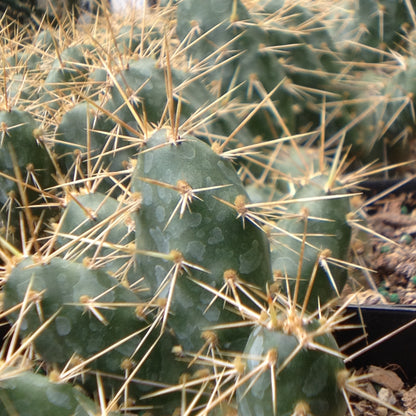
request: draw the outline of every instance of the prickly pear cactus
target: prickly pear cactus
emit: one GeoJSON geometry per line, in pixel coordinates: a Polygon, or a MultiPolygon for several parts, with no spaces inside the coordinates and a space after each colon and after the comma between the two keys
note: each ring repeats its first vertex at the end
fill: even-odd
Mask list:
{"type": "MultiPolygon", "coordinates": [[[[244,202],[248,202],[247,194],[231,163],[218,155],[206,144],[190,136],[183,137],[176,141],[172,141],[167,130],[160,130],[150,138],[146,148],[139,154],[132,182],[133,191],[142,193],[142,206],[136,217],[136,247],[139,252],[136,261],[139,275],[143,277],[153,296],[169,299],[169,322],[185,349],[197,350],[202,344],[201,332],[217,324],[238,320],[238,316],[224,309],[223,301],[213,301],[216,291],[223,290],[237,278],[263,289],[271,277],[268,241],[264,232],[248,220],[240,217],[244,212],[244,202]],[[193,324],[188,323],[191,315],[193,319],[193,324]],[[208,289],[200,286],[205,284],[208,289]]],[[[219,337],[223,348],[230,347],[231,340],[237,341],[237,336],[228,337],[220,332],[219,337]]]]}
{"type": "Polygon", "coordinates": [[[345,284],[347,277],[347,271],[343,264],[336,264],[336,259],[343,261],[347,260],[351,234],[351,228],[346,220],[350,210],[349,197],[340,189],[327,189],[330,179],[327,175],[321,175],[312,179],[295,193],[293,199],[295,203],[289,204],[286,213],[287,217],[278,222],[279,236],[273,246],[272,255],[272,265],[274,272],[278,272],[282,279],[281,286],[284,292],[286,287],[290,287],[290,296],[296,296],[295,301],[302,305],[305,301],[309,311],[314,311],[322,305],[340,294],[345,284]]]}
{"type": "MultiPolygon", "coordinates": [[[[101,271],[90,270],[81,264],[64,260],[59,258],[54,258],[47,264],[36,264],[30,258],[21,262],[12,272],[5,289],[7,308],[22,301],[28,294],[38,307],[34,307],[25,317],[25,329],[21,335],[28,335],[57,312],[57,316],[52,325],[48,326],[35,340],[36,349],[47,360],[63,366],[68,362],[73,354],[86,359],[108,347],[113,343],[145,327],[146,323],[135,315],[135,308],[141,306],[141,300],[117,281],[101,271]],[[101,310],[99,305],[91,307],[96,301],[109,306],[114,302],[131,305],[115,310],[101,310]],[[110,328],[110,332],[106,336],[100,331],[110,328]],[[91,332],[97,336],[91,337],[91,332]],[[84,339],[90,339],[87,344],[84,339]],[[94,318],[94,308],[96,313],[94,318]]],[[[114,350],[103,358],[97,358],[97,366],[104,365],[103,370],[111,372],[119,370],[122,360],[134,352],[136,343],[128,339],[125,344],[114,350]]]]}
{"type": "MultiPolygon", "coordinates": [[[[85,102],[81,102],[72,108],[64,114],[55,135],[56,141],[54,148],[60,164],[64,172],[77,174],[78,169],[82,171],[86,176],[92,176],[92,171],[99,171],[99,166],[112,172],[124,170],[129,158],[133,156],[136,152],[136,146],[128,141],[117,137],[116,130],[116,123],[107,116],[103,114],[92,104],[85,102]]],[[[105,189],[109,188],[113,182],[107,178],[103,178],[100,180],[106,184],[105,189]]]]}
{"type": "Polygon", "coordinates": [[[41,132],[38,124],[30,113],[16,109],[12,109],[9,111],[0,111],[0,118],[1,135],[0,146],[0,169],[3,175],[0,175],[0,203],[4,204],[8,200],[10,191],[19,194],[19,173],[22,188],[25,188],[25,181],[34,188],[39,187],[39,193],[27,188],[28,197],[28,201],[32,202],[41,196],[41,189],[46,189],[52,182],[51,175],[54,171],[52,163],[49,154],[39,136],[41,132]],[[9,178],[15,178],[15,180],[9,178]]]}
{"type": "Polygon", "coordinates": [[[247,358],[245,374],[254,373],[258,368],[258,374],[253,377],[254,382],[247,387],[248,382],[237,390],[238,414],[242,416],[260,416],[273,415],[286,416],[301,415],[344,416],[346,411],[346,403],[342,390],[344,380],[347,375],[347,371],[335,340],[330,333],[320,333],[320,326],[319,322],[304,318],[291,327],[288,319],[284,328],[270,328],[260,325],[254,328],[248,340],[244,353],[247,358]]]}
{"type": "MultiPolygon", "coordinates": [[[[86,416],[98,413],[98,406],[78,388],[66,383],[59,382],[59,380],[53,381],[47,376],[33,373],[29,371],[23,371],[16,368],[14,369],[9,369],[9,374],[3,374],[0,383],[0,414],[5,415],[17,415],[34,416],[40,413],[46,416],[60,415],[65,416],[86,416]]],[[[120,415],[116,411],[107,413],[112,416],[120,415]]]]}
{"type": "MultiPolygon", "coordinates": [[[[269,102],[280,101],[279,111],[286,124],[292,127],[293,122],[292,99],[283,88],[278,88],[286,74],[275,53],[269,53],[264,46],[268,44],[269,35],[262,26],[256,23],[243,3],[239,0],[217,1],[219,0],[199,1],[184,0],[178,3],[177,10],[177,33],[182,42],[190,42],[186,50],[190,59],[203,62],[210,60],[217,70],[209,72],[206,77],[208,82],[215,83],[222,94],[234,87],[238,87],[228,99],[233,98],[250,108],[250,104],[258,103],[270,92],[269,102]]],[[[251,115],[247,125],[252,137],[260,136],[264,139],[269,139],[275,136],[279,130],[278,122],[275,118],[275,114],[269,105],[262,105],[255,113],[251,115]]]]}
{"type": "Polygon", "coordinates": [[[187,0],[178,3],[176,11],[178,24],[176,29],[178,36],[181,40],[187,39],[189,42],[193,42],[186,52],[194,59],[202,60],[208,57],[215,62],[215,51],[225,47],[227,53],[232,50],[232,44],[235,39],[236,35],[242,32],[241,28],[232,25],[238,21],[244,21],[250,18],[249,12],[240,0],[231,0],[221,1],[217,0],[199,1],[191,1],[187,0]],[[203,33],[205,34],[199,40],[198,37],[203,33]]]}
{"type": "Polygon", "coordinates": [[[22,397],[43,414],[106,414],[122,405],[123,413],[138,414],[149,407],[153,415],[208,413],[215,415],[238,411],[241,416],[288,415],[343,416],[345,369],[341,355],[323,317],[318,322],[309,316],[325,316],[324,303],[333,302],[345,283],[350,231],[348,223],[349,201],[340,183],[324,173],[324,150],[336,147],[341,136],[371,157],[377,148],[367,134],[373,128],[401,139],[402,125],[412,123],[414,61],[395,56],[389,66],[364,76],[368,61],[383,62],[385,51],[359,57],[366,65],[344,59],[388,41],[389,49],[407,29],[399,24],[406,2],[346,0],[355,16],[344,25],[354,37],[364,22],[371,37],[358,37],[359,49],[336,50],[342,41],[333,38],[335,17],[327,31],[326,16],[335,16],[316,2],[291,2],[287,0],[166,0],[140,13],[142,20],[115,21],[107,14],[90,26],[88,21],[64,23],[57,31],[47,28],[8,40],[4,31],[3,105],[8,110],[0,112],[0,224],[18,230],[20,250],[0,231],[1,276],[4,313],[13,328],[6,342],[5,366],[14,371],[17,360],[50,378],[22,372],[22,377],[0,368],[0,414],[31,414],[22,397]],[[81,386],[98,404],[86,400],[62,380],[81,386]],[[370,97],[379,98],[369,117],[357,118],[366,108],[370,97]],[[266,301],[278,302],[282,318],[264,307],[266,301]],[[379,19],[383,3],[394,22],[379,19]],[[394,33],[376,30],[383,21],[394,33]],[[314,145],[320,135],[323,139],[317,156],[314,145]],[[18,337],[24,347],[14,356],[18,337]],[[51,221],[47,213],[52,206],[57,214],[51,221]],[[292,313],[301,304],[303,312],[292,313]]]}
{"type": "Polygon", "coordinates": [[[130,280],[134,281],[136,274],[133,269],[133,254],[128,252],[128,245],[134,245],[133,219],[130,215],[137,210],[140,204],[140,199],[129,201],[118,201],[110,196],[97,192],[87,192],[73,196],[65,208],[56,227],[57,233],[56,246],[61,256],[74,261],[81,262],[85,260],[89,262],[92,267],[103,269],[121,280],[126,280],[129,273],[131,275],[130,280]],[[126,252],[121,251],[125,248],[126,252]]]}
{"type": "Polygon", "coordinates": [[[55,212],[52,208],[41,209],[32,205],[45,203],[44,193],[46,189],[54,183],[53,175],[55,171],[48,149],[42,139],[42,132],[34,118],[29,112],[12,108],[7,111],[0,111],[0,209],[2,213],[2,222],[1,233],[9,241],[19,246],[23,228],[33,236],[36,234],[35,227],[35,218],[42,213],[45,220],[55,212]]]}
{"type": "Polygon", "coordinates": [[[43,86],[43,92],[41,100],[46,108],[52,113],[60,109],[64,100],[74,94],[76,90],[83,86],[86,82],[89,65],[91,65],[91,57],[95,48],[91,45],[86,44],[82,45],[75,45],[63,50],[53,62],[52,67],[45,78],[43,86]]]}
{"type": "Polygon", "coordinates": [[[23,338],[42,328],[33,340],[35,349],[44,361],[75,379],[81,377],[86,388],[96,388],[95,377],[87,377],[86,370],[101,373],[106,380],[106,390],[108,394],[121,388],[127,374],[134,369],[141,381],[130,385],[129,391],[135,390],[137,396],[151,389],[152,383],[163,377],[163,381],[178,382],[182,365],[176,361],[172,351],[174,343],[168,333],[157,346],[153,346],[160,330],[156,329],[157,321],[154,316],[147,316],[143,311],[147,305],[138,295],[122,285],[119,281],[100,270],[90,270],[81,264],[53,257],[47,264],[37,264],[31,259],[25,259],[16,266],[11,273],[5,288],[5,309],[13,308],[23,302],[28,302],[30,307],[20,319],[20,311],[9,315],[11,322],[23,319],[20,334],[23,338]],[[155,357],[140,363],[141,358],[146,355],[155,357]]]}
{"type": "Polygon", "coordinates": [[[382,62],[388,56],[387,51],[392,50],[400,51],[406,43],[406,36],[414,27],[415,23],[412,17],[414,5],[405,1],[383,0],[346,0],[336,4],[331,11],[330,17],[333,21],[329,26],[332,32],[333,39],[339,43],[339,50],[345,54],[345,58],[357,62],[363,61],[368,62],[382,62]]]}
{"type": "MultiPolygon", "coordinates": [[[[110,112],[123,128],[124,134],[131,136],[137,134],[135,130],[142,131],[147,122],[156,124],[167,117],[166,107],[171,106],[179,113],[178,122],[182,125],[187,122],[186,128],[198,136],[206,139],[213,135],[228,136],[238,125],[238,119],[232,114],[216,114],[214,118],[211,114],[220,109],[220,104],[215,104],[215,97],[203,82],[190,76],[186,72],[176,68],[170,68],[172,84],[173,96],[169,98],[167,92],[169,84],[166,80],[166,71],[160,64],[158,60],[151,58],[143,58],[139,60],[131,59],[127,68],[117,75],[115,84],[110,89],[110,97],[105,105],[105,109],[110,112]],[[201,119],[205,120],[201,127],[201,119]],[[205,106],[209,110],[204,110],[205,106]]],[[[243,131],[239,134],[246,143],[250,142],[249,135],[243,131]]],[[[136,156],[136,151],[126,144],[132,155],[136,156]]]]}

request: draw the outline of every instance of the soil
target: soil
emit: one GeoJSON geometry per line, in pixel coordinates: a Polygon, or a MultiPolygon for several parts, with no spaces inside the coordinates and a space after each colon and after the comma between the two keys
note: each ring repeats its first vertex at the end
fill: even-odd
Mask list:
{"type": "Polygon", "coordinates": [[[411,305],[416,305],[416,209],[416,201],[414,192],[396,195],[392,195],[380,201],[374,207],[376,211],[368,217],[368,227],[377,234],[370,241],[371,250],[369,258],[369,267],[373,270],[374,282],[379,292],[384,298],[383,302],[411,305]]]}
{"type": "MultiPolygon", "coordinates": [[[[352,272],[350,281],[344,294],[360,289],[356,298],[357,303],[364,305],[416,305],[416,191],[399,193],[390,193],[385,198],[376,199],[361,212],[363,220],[360,224],[369,229],[371,233],[366,233],[361,230],[357,233],[353,242],[353,261],[369,269],[364,272],[352,272]]],[[[416,416],[416,382],[409,383],[405,375],[400,368],[392,366],[383,368],[370,365],[367,367],[356,370],[357,377],[368,377],[360,386],[366,393],[379,399],[380,403],[368,400],[354,394],[350,396],[351,407],[355,416],[390,416],[398,413],[381,405],[381,402],[388,403],[398,409],[407,416],[416,416]]]]}
{"type": "MultiPolygon", "coordinates": [[[[360,384],[360,389],[373,398],[372,400],[366,399],[361,395],[352,394],[350,397],[350,406],[354,416],[391,416],[401,414],[408,416],[416,416],[416,385],[411,386],[406,384],[400,376],[397,371],[387,368],[383,368],[375,366],[369,366],[369,368],[364,370],[357,370],[356,377],[365,376],[367,380],[360,384]],[[394,408],[398,409],[395,412],[394,408]]],[[[352,415],[348,410],[347,415],[352,415]]]]}
{"type": "Polygon", "coordinates": [[[364,220],[360,223],[369,231],[365,233],[361,230],[352,242],[355,247],[354,257],[352,261],[368,268],[367,273],[358,272],[362,277],[349,283],[356,289],[361,289],[356,302],[363,304],[389,304],[416,305],[416,191],[397,194],[391,194],[370,204],[362,213],[364,220]]]}

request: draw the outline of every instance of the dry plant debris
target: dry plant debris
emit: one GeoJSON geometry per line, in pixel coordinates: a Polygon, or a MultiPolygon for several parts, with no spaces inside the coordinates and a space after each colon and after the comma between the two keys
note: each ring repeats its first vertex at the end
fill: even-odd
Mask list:
{"type": "Polygon", "coordinates": [[[393,194],[378,201],[370,207],[366,224],[373,234],[366,243],[365,254],[365,261],[370,273],[372,283],[364,285],[365,290],[358,295],[359,303],[368,305],[381,304],[393,304],[416,305],[416,207],[415,195],[411,193],[397,195],[393,194]]]}

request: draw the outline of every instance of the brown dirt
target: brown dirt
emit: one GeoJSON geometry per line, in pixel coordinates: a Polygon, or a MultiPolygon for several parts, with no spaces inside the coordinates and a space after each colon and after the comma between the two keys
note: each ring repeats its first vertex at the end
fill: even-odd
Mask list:
{"type": "MultiPolygon", "coordinates": [[[[359,256],[360,264],[368,267],[369,271],[365,276],[357,279],[354,271],[351,285],[356,289],[358,283],[362,289],[358,296],[359,303],[364,305],[387,304],[416,305],[416,193],[393,194],[376,202],[366,209],[364,215],[366,219],[364,225],[374,233],[363,238],[361,234],[354,247],[360,247],[355,253],[355,260],[359,256]]],[[[405,416],[416,416],[416,385],[406,383],[405,377],[400,374],[400,369],[392,368],[383,368],[371,366],[355,370],[358,376],[367,374],[368,379],[359,386],[369,394],[399,409],[405,416]]],[[[355,416],[387,416],[399,414],[376,402],[364,399],[357,395],[350,395],[351,406],[355,416]]],[[[351,292],[351,286],[345,292],[351,292]]]]}
{"type": "MultiPolygon", "coordinates": [[[[399,414],[403,414],[407,416],[416,416],[416,386],[407,386],[397,372],[387,368],[383,368],[375,366],[370,366],[367,370],[357,370],[357,376],[367,375],[368,379],[360,385],[361,390],[365,391],[365,393],[375,398],[375,400],[365,399],[357,395],[351,395],[350,402],[354,416],[391,416],[399,414]],[[394,411],[393,408],[388,408],[381,403],[387,403],[399,411],[394,411]]],[[[348,411],[346,415],[351,415],[348,411]]]]}
{"type": "Polygon", "coordinates": [[[367,234],[364,242],[361,234],[358,241],[361,245],[360,263],[368,267],[369,271],[366,275],[366,279],[359,279],[362,289],[358,299],[360,304],[383,304],[387,303],[409,305],[416,305],[416,197],[414,193],[405,193],[407,194],[392,195],[379,201],[372,205],[366,211],[366,221],[365,226],[372,232],[367,234]]]}

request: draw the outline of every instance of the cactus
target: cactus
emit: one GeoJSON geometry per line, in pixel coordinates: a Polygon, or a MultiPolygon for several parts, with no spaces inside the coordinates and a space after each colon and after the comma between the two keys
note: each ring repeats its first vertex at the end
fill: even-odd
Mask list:
{"type": "MultiPolygon", "coordinates": [[[[202,111],[206,107],[214,113],[221,105],[215,103],[215,97],[203,83],[191,77],[182,70],[174,68],[162,68],[158,60],[152,58],[130,59],[127,68],[120,73],[115,79],[115,84],[109,91],[110,98],[103,107],[105,111],[112,114],[114,119],[123,127],[122,132],[129,136],[135,136],[139,132],[147,136],[146,123],[158,124],[165,118],[173,118],[179,113],[179,120],[171,120],[171,124],[178,122],[181,126],[204,140],[209,141],[212,136],[228,137],[238,125],[237,119],[231,114],[223,114],[219,112],[213,117],[208,110],[202,111]],[[166,71],[170,72],[171,80],[167,79],[166,71]],[[202,123],[205,119],[209,120],[202,123]]],[[[241,141],[247,144],[249,141],[247,132],[241,131],[241,141]]]]}
{"type": "MultiPolygon", "coordinates": [[[[98,173],[100,169],[115,172],[124,170],[129,159],[136,152],[135,147],[128,141],[118,137],[116,133],[116,123],[104,114],[100,114],[100,110],[93,105],[82,101],[64,114],[55,134],[56,143],[53,149],[57,155],[59,163],[64,172],[72,176],[92,176],[93,171],[98,173]]],[[[111,187],[112,180],[103,177],[102,181],[106,183],[106,187],[111,187]]]]}
{"type": "Polygon", "coordinates": [[[306,86],[317,90],[328,91],[329,85],[340,71],[342,64],[337,56],[337,52],[332,39],[318,12],[299,3],[295,4],[285,0],[259,1],[258,8],[259,23],[268,33],[268,45],[276,49],[276,53],[286,70],[288,76],[295,85],[306,86]],[[263,15],[266,19],[261,19],[263,15]]]}
{"type": "Polygon", "coordinates": [[[331,179],[324,174],[310,179],[309,183],[300,188],[294,195],[294,203],[289,205],[285,213],[286,217],[277,222],[279,237],[272,251],[272,266],[274,271],[281,276],[283,292],[286,286],[290,288],[290,295],[295,297],[294,301],[307,306],[308,310],[313,311],[340,294],[345,284],[347,277],[347,271],[341,261],[346,261],[348,256],[351,231],[347,217],[350,211],[349,198],[340,190],[335,189],[341,184],[331,184],[331,179]],[[341,264],[331,266],[332,260],[340,260],[341,264]]]}
{"type": "Polygon", "coordinates": [[[382,108],[379,112],[380,124],[388,140],[388,145],[393,151],[398,148],[394,145],[398,143],[405,153],[408,152],[409,146],[408,146],[414,131],[414,123],[413,108],[415,101],[415,95],[416,91],[414,82],[416,71],[416,56],[411,48],[409,57],[402,57],[402,64],[398,67],[392,77],[387,77],[382,93],[386,99],[382,108]]]}
{"type": "Polygon", "coordinates": [[[56,245],[60,255],[77,262],[88,261],[91,267],[103,269],[120,280],[127,280],[134,281],[135,272],[133,268],[133,255],[127,252],[117,252],[134,244],[133,219],[130,215],[140,207],[140,198],[131,197],[131,201],[119,201],[107,195],[97,192],[90,193],[85,191],[79,195],[72,196],[60,218],[59,223],[55,225],[57,234],[56,245]],[[126,277],[130,275],[130,280],[126,277]]]}
{"type": "Polygon", "coordinates": [[[83,85],[87,78],[88,69],[90,64],[89,54],[92,54],[95,48],[91,45],[86,44],[84,45],[77,45],[64,49],[58,56],[52,64],[52,67],[48,73],[44,82],[44,93],[41,98],[42,103],[52,112],[60,108],[60,101],[72,95],[76,89],[77,85],[83,85]]]}
{"type": "MultiPolygon", "coordinates": [[[[207,76],[209,82],[217,84],[216,88],[223,94],[234,87],[239,86],[229,99],[235,98],[243,104],[250,102],[250,104],[263,102],[268,97],[268,101],[251,116],[247,123],[247,127],[253,137],[260,137],[267,139],[275,137],[281,126],[276,126],[281,120],[276,120],[273,111],[268,107],[270,102],[279,101],[282,117],[288,126],[293,127],[291,108],[292,102],[290,96],[283,90],[278,88],[284,77],[285,73],[276,56],[264,50],[264,46],[268,44],[268,34],[261,26],[255,24],[249,12],[240,1],[230,0],[220,2],[216,0],[199,2],[186,0],[179,3],[177,7],[177,32],[180,39],[188,42],[187,53],[192,60],[201,61],[206,65],[207,59],[218,70],[210,72],[207,76]]],[[[251,106],[247,113],[253,110],[251,106]]]]}
{"type": "Polygon", "coordinates": [[[197,41],[188,48],[187,52],[193,59],[202,60],[210,59],[215,62],[215,55],[217,50],[226,56],[227,52],[233,50],[233,42],[237,34],[242,33],[241,29],[237,27],[233,27],[233,23],[246,20],[250,17],[248,11],[241,1],[232,0],[224,2],[220,2],[217,0],[212,0],[205,2],[199,1],[195,2],[187,1],[178,3],[176,10],[177,24],[176,30],[178,37],[182,40],[186,39],[189,35],[193,35],[188,41],[188,43],[194,42],[196,37],[197,41]],[[206,35],[198,39],[201,34],[206,35]],[[222,50],[225,45],[226,49],[222,50]],[[227,44],[231,41],[231,45],[227,44]]]}
{"type": "Polygon", "coordinates": [[[36,49],[37,49],[44,52],[49,52],[55,50],[57,44],[57,40],[56,33],[50,28],[44,28],[37,33],[35,40],[35,45],[36,49]]]}
{"type": "Polygon", "coordinates": [[[359,64],[363,62],[381,62],[387,58],[389,49],[399,51],[406,46],[405,38],[414,28],[415,23],[412,19],[413,9],[411,4],[405,1],[383,0],[379,1],[371,0],[347,0],[337,4],[331,12],[329,27],[333,38],[340,43],[339,50],[343,52],[345,59],[359,64]]]}
{"type": "MultiPolygon", "coordinates": [[[[6,218],[6,239],[14,239],[13,230],[17,231],[21,222],[17,207],[25,207],[24,212],[27,227],[31,234],[35,236],[35,217],[39,214],[39,210],[31,209],[30,206],[43,200],[44,190],[54,183],[52,176],[54,169],[50,154],[41,137],[41,131],[38,124],[30,113],[15,109],[8,111],[0,111],[1,136],[0,145],[0,168],[1,172],[0,179],[0,204],[6,218]]],[[[44,211],[51,217],[52,211],[44,211]]]]}
{"type": "Polygon", "coordinates": [[[408,56],[400,56],[396,54],[399,63],[386,72],[372,69],[356,74],[356,80],[358,87],[349,91],[350,96],[348,101],[333,124],[328,130],[332,130],[339,137],[344,133],[346,143],[352,146],[352,152],[360,164],[372,163],[375,159],[387,163],[395,163],[407,159],[413,130],[413,118],[414,88],[415,58],[410,48],[408,56]]]}
{"type": "MultiPolygon", "coordinates": [[[[281,415],[306,414],[341,416],[345,410],[344,394],[350,380],[331,332],[342,320],[324,304],[333,304],[345,284],[350,237],[349,200],[338,170],[326,171],[325,162],[344,134],[352,144],[354,132],[362,128],[360,139],[366,139],[374,121],[381,124],[374,142],[360,144],[367,156],[380,145],[380,130],[398,138],[411,113],[396,104],[405,96],[412,103],[412,58],[407,59],[409,73],[393,66],[384,71],[357,71],[358,63],[342,61],[330,25],[326,31],[326,10],[316,3],[277,1],[196,1],[160,2],[141,22],[98,16],[93,25],[62,21],[60,30],[44,29],[4,42],[4,104],[0,161],[2,192],[0,219],[5,228],[21,227],[19,250],[0,234],[3,307],[12,329],[5,342],[0,379],[0,412],[26,413],[20,398],[22,388],[44,399],[14,374],[16,362],[29,364],[18,368],[31,383],[57,395],[65,390],[70,414],[117,412],[140,414],[146,408],[155,415],[238,412],[245,416],[256,413],[281,415]],[[358,120],[357,113],[363,113],[369,95],[381,98],[369,117],[358,120]],[[318,125],[322,134],[320,150],[314,148],[318,125]],[[370,85],[364,89],[354,85],[358,79],[370,85]],[[292,138],[293,132],[307,133],[292,138]]],[[[66,414],[44,401],[39,406],[42,413],[66,414]]],[[[338,164],[340,153],[335,154],[333,165],[338,164]]]]}
{"type": "Polygon", "coordinates": [[[253,380],[248,387],[244,384],[237,391],[238,413],[242,416],[265,415],[277,415],[282,416],[301,415],[344,416],[347,408],[343,392],[345,380],[348,376],[342,357],[334,338],[319,322],[305,316],[301,318],[297,316],[292,319],[271,320],[268,325],[259,325],[254,328],[248,340],[243,356],[247,357],[246,362],[245,375],[253,373],[253,380]]]}
{"type": "Polygon", "coordinates": [[[106,381],[105,385],[108,395],[116,393],[122,387],[128,397],[128,392],[133,391],[136,397],[142,392],[148,392],[154,382],[163,377],[163,382],[177,382],[182,367],[174,358],[172,351],[174,344],[169,334],[163,335],[163,342],[155,343],[158,339],[157,316],[144,316],[141,311],[147,306],[140,297],[101,270],[91,270],[80,264],[58,258],[53,258],[47,263],[43,264],[30,259],[23,260],[12,271],[5,288],[5,308],[9,309],[26,302],[30,309],[8,315],[13,323],[24,320],[20,327],[20,335],[27,338],[40,328],[41,332],[34,338],[34,345],[37,352],[48,364],[60,370],[66,377],[75,379],[80,377],[85,388],[94,389],[95,379],[88,376],[90,371],[99,373],[106,381]],[[133,371],[142,380],[123,387],[123,383],[129,371],[133,371]],[[151,355],[148,360],[142,361],[142,356],[151,355]]]}
{"type": "MultiPolygon", "coordinates": [[[[12,368],[1,376],[0,387],[0,414],[5,415],[11,415],[16,414],[28,416],[37,415],[40,410],[44,416],[52,415],[73,416],[71,415],[84,416],[95,414],[98,410],[98,406],[80,390],[70,384],[55,382],[46,376],[39,374],[12,368]]],[[[118,412],[108,412],[108,416],[116,416],[121,414],[118,412]]]]}
{"type": "MultiPolygon", "coordinates": [[[[120,340],[129,335],[144,328],[146,324],[135,315],[135,309],[141,305],[141,300],[103,272],[90,270],[79,264],[54,257],[48,264],[37,264],[28,259],[20,263],[13,271],[5,288],[6,300],[5,308],[9,308],[23,301],[25,296],[29,296],[37,306],[24,316],[26,328],[21,335],[25,336],[31,333],[57,312],[53,325],[47,327],[35,340],[36,349],[45,359],[62,367],[69,361],[74,354],[86,360],[113,344],[114,340],[120,340]],[[111,310],[111,303],[122,303],[130,306],[111,310]],[[109,332],[107,336],[99,335],[102,328],[108,328],[109,332]],[[106,305],[105,309],[110,309],[110,313],[100,307],[99,303],[106,305]],[[98,334],[92,338],[87,335],[92,332],[98,334]],[[88,344],[83,340],[90,338],[88,344]]],[[[104,366],[101,371],[120,372],[121,361],[134,352],[137,343],[127,340],[125,345],[115,349],[103,358],[98,357],[96,367],[104,366]]],[[[20,314],[14,314],[11,318],[15,321],[20,314]]]]}
{"type": "Polygon", "coordinates": [[[152,56],[156,55],[160,52],[161,40],[163,37],[157,27],[152,26],[143,31],[142,29],[133,25],[125,25],[120,28],[117,34],[116,41],[117,39],[117,46],[122,53],[127,55],[130,53],[152,51],[152,56]]]}
{"type": "Polygon", "coordinates": [[[188,44],[186,50],[189,58],[204,65],[208,59],[217,70],[207,74],[208,82],[220,84],[219,90],[224,93],[233,87],[239,86],[229,99],[235,98],[245,110],[242,117],[248,117],[246,124],[253,137],[260,137],[267,140],[273,138],[282,133],[288,135],[312,129],[319,124],[323,98],[333,101],[338,100],[343,87],[341,74],[345,69],[345,64],[338,57],[337,51],[326,27],[320,20],[320,15],[297,3],[281,1],[267,1],[257,2],[250,11],[240,1],[230,0],[219,4],[215,1],[198,2],[192,1],[181,1],[177,7],[177,32],[180,39],[188,44]],[[252,114],[254,103],[258,104],[256,111],[252,114]]]}
{"type": "MultiPolygon", "coordinates": [[[[19,193],[17,171],[19,176],[24,180],[32,175],[32,181],[28,179],[28,185],[35,187],[37,182],[40,189],[45,189],[52,183],[51,176],[53,172],[52,163],[48,152],[44,145],[40,139],[40,131],[39,126],[29,112],[13,109],[11,111],[0,111],[1,137],[0,160],[2,175],[0,180],[1,184],[0,202],[3,204],[7,201],[9,192],[19,193]]],[[[31,191],[32,198],[28,197],[30,202],[39,197],[40,191],[34,195],[31,191]]]]}
{"type": "MultiPolygon", "coordinates": [[[[146,149],[139,154],[132,182],[133,190],[142,194],[142,207],[136,216],[136,246],[140,253],[137,258],[138,271],[155,296],[168,298],[170,312],[169,323],[186,350],[197,350],[202,344],[201,331],[221,322],[231,322],[237,319],[236,315],[223,309],[222,301],[212,302],[213,295],[191,280],[195,279],[219,291],[223,287],[229,274],[246,282],[263,288],[270,279],[269,249],[265,234],[249,221],[244,221],[244,202],[249,202],[246,193],[232,165],[214,152],[204,143],[191,137],[183,137],[176,142],[172,141],[167,130],[160,130],[149,139],[146,149]],[[186,322],[191,313],[196,322],[191,326],[186,322]],[[238,208],[232,208],[227,204],[236,204],[238,208]],[[236,217],[243,214],[243,220],[236,217]]],[[[237,334],[227,339],[225,334],[219,333],[218,338],[225,349],[238,340],[237,334]]]]}
{"type": "Polygon", "coordinates": [[[162,117],[166,102],[166,93],[164,71],[160,68],[158,68],[157,61],[151,58],[139,59],[129,63],[128,68],[123,71],[116,79],[116,83],[111,89],[110,94],[111,98],[106,104],[105,108],[123,122],[129,124],[137,123],[136,118],[143,118],[144,116],[151,122],[158,122],[162,117]],[[131,108],[125,99],[131,100],[131,108]]]}
{"type": "MultiPolygon", "coordinates": [[[[258,186],[263,187],[275,196],[270,199],[260,199],[259,202],[278,200],[279,192],[281,197],[287,194],[293,194],[305,181],[305,179],[310,177],[320,170],[321,158],[321,152],[318,148],[305,145],[301,146],[294,143],[290,144],[281,144],[277,149],[272,152],[266,150],[250,156],[250,163],[246,163],[242,162],[248,171],[248,181],[253,180],[258,186]]],[[[325,164],[325,155],[322,160],[325,164]]]]}
{"type": "MultiPolygon", "coordinates": [[[[25,75],[23,74],[16,73],[8,80],[7,87],[7,92],[9,100],[14,103],[14,106],[24,104],[30,103],[37,100],[39,97],[35,89],[32,85],[28,85],[25,80],[25,75]]],[[[17,65],[21,65],[20,61],[17,65]]]]}

